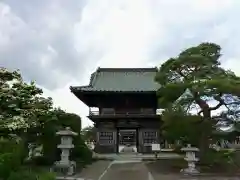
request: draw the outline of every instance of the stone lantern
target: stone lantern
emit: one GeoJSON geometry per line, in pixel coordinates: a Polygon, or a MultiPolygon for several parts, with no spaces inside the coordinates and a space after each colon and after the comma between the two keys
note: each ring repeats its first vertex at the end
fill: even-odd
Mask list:
{"type": "Polygon", "coordinates": [[[55,162],[55,168],[60,169],[65,172],[66,172],[67,175],[73,175],[75,172],[76,167],[76,163],[74,161],[70,161],[69,158],[70,154],[70,150],[74,148],[74,145],[72,144],[73,138],[73,136],[77,136],[79,134],[74,132],[68,127],[64,128],[66,129],[57,132],[56,135],[62,136],[61,137],[61,144],[60,144],[56,147],[61,150],[61,157],[60,161],[55,162]]]}
{"type": "Polygon", "coordinates": [[[199,151],[199,149],[195,147],[191,147],[191,146],[189,143],[188,146],[184,148],[183,148],[180,150],[186,152],[186,156],[185,156],[184,160],[186,160],[188,164],[188,167],[186,169],[182,169],[181,172],[188,174],[196,174],[200,172],[196,169],[196,162],[200,161],[199,160],[195,155],[197,154],[195,153],[199,151]]]}

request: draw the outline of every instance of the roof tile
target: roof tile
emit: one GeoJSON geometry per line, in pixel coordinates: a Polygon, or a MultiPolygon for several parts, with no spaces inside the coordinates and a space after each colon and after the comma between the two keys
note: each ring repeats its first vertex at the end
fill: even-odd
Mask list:
{"type": "Polygon", "coordinates": [[[70,87],[72,91],[117,91],[115,92],[124,91],[128,92],[137,91],[156,91],[160,86],[154,80],[157,70],[157,68],[98,68],[96,72],[93,73],[91,77],[90,84],[87,86],[80,86],[70,87]]]}

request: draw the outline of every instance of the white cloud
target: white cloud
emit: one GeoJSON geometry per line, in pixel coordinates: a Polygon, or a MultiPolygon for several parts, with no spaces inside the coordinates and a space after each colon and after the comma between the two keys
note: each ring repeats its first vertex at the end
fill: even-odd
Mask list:
{"type": "Polygon", "coordinates": [[[99,1],[91,1],[85,8],[82,14],[82,21],[76,25],[75,34],[77,38],[76,41],[76,48],[81,50],[92,48],[97,51],[102,51],[102,55],[98,60],[98,66],[122,67],[131,66],[129,67],[143,66],[147,60],[147,48],[153,37],[156,33],[156,29],[150,10],[142,0],[137,3],[133,1],[122,1],[111,3],[111,1],[104,1],[109,3],[98,4],[99,1]]]}
{"type": "MultiPolygon", "coordinates": [[[[240,26],[237,22],[240,15],[240,1],[236,0],[155,0],[151,1],[147,0],[97,0],[85,1],[47,0],[37,1],[27,0],[23,1],[8,0],[0,2],[0,64],[10,68],[20,68],[26,79],[36,79],[38,84],[44,87],[45,94],[53,97],[55,103],[71,112],[79,113],[83,118],[87,115],[88,109],[75,97],[70,92],[68,85],[87,85],[90,73],[95,70],[97,66],[108,67],[135,67],[158,66],[163,60],[176,55],[183,49],[204,41],[211,41],[220,44],[223,48],[223,66],[231,69],[240,75],[240,71],[237,67],[240,54],[238,48],[238,40],[240,36],[240,26]]],[[[84,119],[84,124],[90,124],[84,119]]]]}

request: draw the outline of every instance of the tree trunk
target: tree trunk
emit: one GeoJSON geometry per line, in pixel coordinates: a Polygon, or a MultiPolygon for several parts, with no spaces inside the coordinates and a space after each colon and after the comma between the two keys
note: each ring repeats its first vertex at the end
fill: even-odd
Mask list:
{"type": "Polygon", "coordinates": [[[206,153],[208,153],[209,146],[209,142],[208,133],[207,134],[204,130],[201,134],[200,138],[199,147],[199,151],[200,149],[199,154],[200,162],[202,163],[206,162],[206,158],[205,157],[206,153]]]}
{"type": "Polygon", "coordinates": [[[208,159],[204,158],[206,157],[206,153],[208,153],[209,147],[209,143],[210,139],[209,139],[211,131],[212,131],[212,127],[208,127],[211,126],[210,120],[211,118],[211,111],[209,109],[205,109],[204,111],[203,109],[203,120],[201,124],[202,132],[200,136],[199,148],[200,152],[199,153],[200,162],[203,163],[208,159]]]}

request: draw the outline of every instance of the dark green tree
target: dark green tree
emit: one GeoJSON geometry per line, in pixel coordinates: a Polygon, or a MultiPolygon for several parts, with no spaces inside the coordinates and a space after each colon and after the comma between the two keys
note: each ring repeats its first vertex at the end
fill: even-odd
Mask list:
{"type": "Polygon", "coordinates": [[[189,143],[195,146],[198,146],[197,142],[199,141],[199,135],[201,132],[201,127],[199,123],[198,122],[200,117],[199,116],[187,114],[182,108],[174,109],[167,108],[163,114],[162,119],[164,123],[163,124],[161,128],[163,133],[164,138],[171,143],[176,143],[176,141],[180,141],[184,146],[185,143],[185,145],[189,143]]]}
{"type": "Polygon", "coordinates": [[[79,158],[79,160],[82,156],[86,156],[82,158],[84,161],[84,158],[89,158],[89,155],[81,152],[85,151],[86,146],[83,141],[81,135],[81,119],[78,115],[70,113],[68,113],[64,111],[59,108],[57,108],[52,111],[57,120],[53,121],[48,121],[44,123],[39,132],[42,132],[39,136],[39,140],[40,144],[43,144],[43,148],[44,160],[47,163],[51,164],[59,158],[60,156],[57,146],[60,142],[60,137],[56,136],[56,132],[65,128],[66,127],[70,127],[72,131],[78,133],[78,136],[74,137],[74,141],[75,147],[73,151],[73,157],[74,159],[79,158]]]}
{"type": "Polygon", "coordinates": [[[226,120],[231,123],[234,115],[236,117],[236,105],[239,104],[240,88],[240,78],[235,75],[232,71],[223,69],[220,65],[221,49],[219,45],[212,43],[202,43],[197,46],[189,48],[180,53],[177,57],[171,58],[161,65],[155,79],[162,87],[158,90],[159,106],[168,109],[163,116],[169,114],[168,112],[176,112],[176,109],[182,108],[186,113],[175,119],[171,116],[165,118],[165,121],[170,121],[169,119],[176,121],[180,121],[190,116],[196,119],[195,125],[192,124],[190,127],[196,126],[201,129],[198,135],[199,137],[199,142],[196,142],[200,148],[201,154],[205,153],[209,146],[209,140],[212,135],[213,129],[215,129],[220,122],[222,123],[226,120]],[[219,110],[220,107],[224,112],[218,116],[212,112],[219,110]],[[195,116],[190,115],[195,111],[195,116]],[[225,118],[230,116],[232,118],[225,118]]]}
{"type": "Polygon", "coordinates": [[[45,161],[51,163],[59,157],[56,146],[59,142],[59,138],[56,136],[56,132],[61,129],[68,126],[80,135],[74,138],[75,147],[73,151],[73,158],[78,158],[88,162],[91,158],[91,153],[81,138],[81,119],[78,115],[66,112],[58,108],[53,108],[53,103],[51,98],[46,98],[42,96],[42,89],[38,88],[34,82],[27,83],[23,80],[19,71],[10,71],[5,68],[0,68],[0,137],[10,138],[13,133],[22,140],[25,148],[27,151],[27,144],[29,143],[42,144],[44,153],[45,161]]]}

